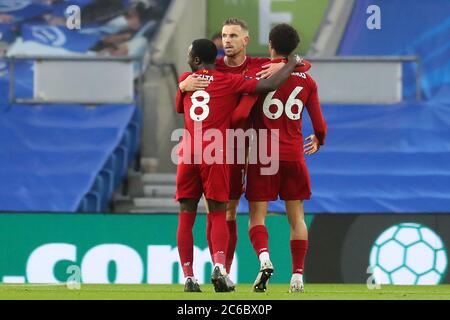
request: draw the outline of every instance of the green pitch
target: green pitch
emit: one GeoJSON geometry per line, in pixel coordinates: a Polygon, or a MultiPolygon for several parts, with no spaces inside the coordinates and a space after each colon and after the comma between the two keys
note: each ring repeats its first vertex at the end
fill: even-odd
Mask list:
{"type": "Polygon", "coordinates": [[[366,285],[317,284],[306,284],[306,292],[302,294],[288,294],[288,284],[272,284],[266,293],[252,293],[250,284],[239,284],[235,293],[215,293],[211,285],[206,284],[202,285],[203,293],[183,293],[183,285],[81,285],[80,290],[69,290],[66,286],[44,285],[10,285],[2,284],[0,288],[0,299],[88,299],[102,300],[127,299],[138,300],[142,299],[151,300],[223,300],[276,300],[307,299],[372,300],[423,299],[450,300],[450,285],[426,286],[383,286],[379,289],[369,290],[366,285]]]}

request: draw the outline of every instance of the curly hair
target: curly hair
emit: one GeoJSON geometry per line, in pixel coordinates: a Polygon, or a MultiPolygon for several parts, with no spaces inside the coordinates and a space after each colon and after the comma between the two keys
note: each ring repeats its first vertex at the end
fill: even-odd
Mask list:
{"type": "Polygon", "coordinates": [[[277,24],[271,31],[269,35],[269,39],[271,43],[272,47],[278,54],[286,56],[290,54],[296,49],[300,42],[300,38],[296,29],[288,24],[277,24]]]}

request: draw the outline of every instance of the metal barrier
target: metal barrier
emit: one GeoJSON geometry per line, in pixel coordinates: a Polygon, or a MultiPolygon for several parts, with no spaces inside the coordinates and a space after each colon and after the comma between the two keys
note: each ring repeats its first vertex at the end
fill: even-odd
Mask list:
{"type": "MultiPolygon", "coordinates": [[[[134,92],[140,96],[142,91],[142,76],[144,72],[144,63],[142,57],[102,57],[80,56],[75,57],[71,56],[39,56],[27,55],[25,56],[16,56],[7,58],[9,65],[9,101],[10,105],[17,104],[54,104],[71,103],[91,105],[98,105],[110,103],[131,103],[136,102],[134,98],[134,92]],[[127,78],[123,83],[130,86],[133,91],[133,95],[126,100],[119,100],[117,101],[105,99],[81,99],[75,95],[71,98],[65,99],[47,99],[43,96],[36,98],[37,92],[34,90],[34,97],[30,99],[25,99],[16,97],[15,90],[15,63],[19,60],[31,60],[39,65],[44,64],[49,64],[54,63],[60,68],[59,72],[64,73],[64,68],[73,71],[76,64],[78,67],[83,66],[88,72],[78,74],[78,80],[83,79],[84,74],[85,80],[89,79],[86,75],[92,78],[91,81],[95,81],[97,77],[101,77],[101,74],[95,73],[95,68],[91,70],[85,67],[89,64],[95,63],[97,67],[101,65],[102,70],[109,70],[109,68],[123,64],[128,66],[132,72],[137,63],[139,70],[137,77],[134,73],[126,75],[120,74],[127,78]],[[133,85],[135,80],[137,80],[137,86],[133,85]]],[[[64,85],[64,79],[69,80],[73,83],[75,74],[71,73],[69,77],[62,77],[55,78],[59,85],[64,85]]],[[[86,86],[85,82],[81,81],[80,86],[86,86]]],[[[39,84],[35,82],[34,89],[39,84]]],[[[112,78],[106,80],[115,81],[112,78]]],[[[76,89],[72,84],[70,87],[76,89]]],[[[137,105],[141,105],[140,100],[137,105]]]]}
{"type": "MultiPolygon", "coordinates": [[[[163,69],[168,67],[173,78],[175,84],[178,80],[178,72],[174,63],[157,63],[151,59],[145,65],[143,57],[92,57],[88,56],[76,57],[38,56],[26,56],[17,56],[8,58],[9,64],[9,99],[10,105],[17,104],[39,104],[46,103],[51,104],[60,103],[74,103],[92,105],[111,103],[131,103],[135,102],[134,95],[127,100],[121,100],[113,101],[106,99],[81,99],[75,95],[70,99],[55,99],[38,96],[38,92],[34,91],[34,97],[30,99],[17,98],[15,94],[15,61],[20,60],[33,60],[38,66],[42,64],[49,64],[53,62],[59,63],[58,68],[65,65],[73,70],[74,64],[84,64],[97,63],[97,68],[100,64],[107,64],[102,67],[112,68],[119,63],[124,63],[134,69],[136,62],[139,66],[139,72],[136,78],[134,74],[128,76],[128,81],[126,80],[117,86],[118,90],[124,90],[124,86],[128,85],[132,86],[135,92],[141,97],[143,80],[143,77],[150,66],[155,66],[163,69]],[[132,82],[137,79],[137,88],[134,87],[132,82]]],[[[374,69],[379,71],[378,65],[381,64],[412,62],[416,63],[416,99],[421,100],[421,64],[419,56],[344,56],[340,57],[307,57],[313,64],[313,68],[311,72],[318,82],[322,90],[322,94],[326,95],[328,91],[324,91],[324,85],[320,83],[334,77],[332,71],[331,73],[329,67],[338,68],[336,72],[342,72],[339,74],[350,76],[350,73],[356,70],[355,65],[363,64],[367,66],[372,64],[374,69]],[[319,66],[328,63],[328,68],[323,68],[323,73],[313,74],[320,68],[319,66]],[[345,65],[345,72],[340,71],[339,66],[345,65]]],[[[102,76],[94,71],[88,75],[84,75],[85,79],[96,80],[96,76],[102,76]]],[[[54,80],[59,86],[64,85],[63,76],[54,80]]],[[[65,78],[73,81],[73,73],[71,76],[65,78]]],[[[86,86],[86,82],[81,81],[80,86],[86,86]]],[[[138,102],[140,107],[143,103],[140,98],[138,102]]],[[[34,82],[34,88],[41,84],[34,82]]],[[[341,85],[334,80],[333,85],[341,85]]],[[[78,74],[79,77],[83,78],[83,74],[78,74]]],[[[343,91],[342,95],[349,94],[343,91]]],[[[121,73],[120,76],[127,76],[121,73]]],[[[391,78],[396,78],[393,74],[391,78]]],[[[68,86],[73,88],[73,84],[68,86]]],[[[111,77],[109,80],[114,81],[111,77]]],[[[57,70],[63,72],[65,70],[57,70]]]]}
{"type": "Polygon", "coordinates": [[[305,57],[314,64],[315,63],[331,63],[336,64],[351,63],[355,63],[359,64],[364,63],[393,63],[414,62],[416,65],[416,100],[422,100],[421,83],[422,71],[420,57],[415,55],[409,55],[407,56],[343,56],[321,57],[317,57],[312,56],[310,57],[305,57]]]}

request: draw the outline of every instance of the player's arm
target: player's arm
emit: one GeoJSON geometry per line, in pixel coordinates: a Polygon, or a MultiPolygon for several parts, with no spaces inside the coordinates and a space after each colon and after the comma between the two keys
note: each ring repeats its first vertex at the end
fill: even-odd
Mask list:
{"type": "Polygon", "coordinates": [[[290,55],[288,58],[288,62],[274,75],[268,79],[260,79],[257,84],[255,89],[255,93],[265,93],[276,90],[283,84],[285,80],[287,80],[290,75],[295,68],[300,58],[295,55],[290,55]]]}
{"type": "Polygon", "coordinates": [[[237,127],[241,127],[241,125],[248,117],[250,113],[257,101],[259,96],[257,95],[244,95],[240,100],[238,105],[235,110],[234,110],[232,115],[231,122],[232,126],[237,127]]]}
{"type": "Polygon", "coordinates": [[[209,85],[209,81],[207,79],[201,78],[196,74],[192,74],[179,83],[179,88],[182,93],[187,92],[195,91],[204,89],[209,85]]]}
{"type": "MultiPolygon", "coordinates": [[[[269,78],[278,72],[285,64],[285,62],[274,63],[270,63],[270,61],[268,61],[260,67],[263,69],[261,71],[257,73],[257,76],[261,78],[269,78]]],[[[311,67],[311,66],[310,62],[302,58],[301,58],[297,64],[297,69],[296,67],[295,71],[302,72],[307,72],[311,67]]]]}
{"type": "MultiPolygon", "coordinates": [[[[178,113],[184,113],[183,98],[184,97],[183,93],[179,88],[177,91],[175,103],[176,111],[178,113]]],[[[180,76],[179,81],[179,83],[192,76],[192,74],[190,73],[184,73],[180,76]]]]}
{"type": "Polygon", "coordinates": [[[183,95],[180,90],[177,90],[176,99],[176,112],[179,113],[184,113],[183,96],[183,95]]]}
{"type": "MultiPolygon", "coordinates": [[[[284,65],[282,69],[273,77],[269,79],[261,79],[256,83],[256,87],[251,88],[252,84],[251,81],[246,81],[236,89],[237,92],[258,93],[264,93],[268,92],[273,91],[279,88],[283,83],[288,78],[295,67],[298,60],[296,56],[291,55],[289,58],[288,63],[284,65]],[[248,82],[249,86],[246,85],[245,82],[248,82]]],[[[232,116],[231,122],[233,126],[237,126],[248,117],[253,107],[258,99],[258,95],[253,94],[251,95],[247,95],[242,97],[237,107],[233,113],[232,116]]],[[[237,84],[240,81],[236,81],[237,84]]]]}
{"type": "Polygon", "coordinates": [[[318,93],[317,86],[314,80],[309,77],[312,91],[310,95],[306,104],[307,110],[313,125],[314,133],[305,139],[304,150],[306,155],[311,155],[318,151],[321,145],[324,145],[327,132],[327,125],[325,120],[321,109],[320,104],[318,93]]]}

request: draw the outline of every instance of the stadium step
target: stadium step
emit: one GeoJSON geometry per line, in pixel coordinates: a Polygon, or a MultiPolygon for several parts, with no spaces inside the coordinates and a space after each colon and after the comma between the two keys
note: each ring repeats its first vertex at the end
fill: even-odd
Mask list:
{"type": "Polygon", "coordinates": [[[175,195],[176,187],[175,185],[145,185],[144,188],[144,193],[145,197],[171,197],[171,198],[175,195]]]}
{"type": "MultiPolygon", "coordinates": [[[[141,210],[142,208],[149,209],[156,209],[163,212],[169,212],[166,210],[171,210],[170,212],[178,212],[179,208],[179,204],[172,198],[133,198],[133,202],[136,208],[132,210],[141,210]]],[[[206,210],[205,206],[203,201],[200,201],[198,207],[200,211],[206,210]]]]}
{"type": "Polygon", "coordinates": [[[176,174],[170,173],[150,173],[146,174],[143,174],[141,178],[143,183],[146,184],[154,184],[171,185],[171,184],[175,185],[176,179],[176,174]]]}
{"type": "Polygon", "coordinates": [[[148,214],[148,213],[152,214],[163,213],[176,214],[180,211],[179,210],[178,208],[163,208],[153,207],[149,207],[147,208],[133,208],[128,212],[133,213],[137,213],[148,214]]]}
{"type": "Polygon", "coordinates": [[[177,204],[173,198],[134,198],[133,201],[136,207],[159,207],[166,208],[177,207],[177,204]]]}
{"type": "MultiPolygon", "coordinates": [[[[174,199],[176,188],[176,173],[157,173],[145,171],[138,172],[133,170],[129,170],[128,175],[128,184],[127,193],[123,193],[118,190],[114,196],[114,212],[121,213],[179,213],[179,205],[174,199]]],[[[206,212],[203,202],[199,206],[200,212],[206,212]]]]}
{"type": "MultiPolygon", "coordinates": [[[[129,213],[142,214],[178,214],[179,212],[179,208],[167,209],[169,208],[162,208],[152,207],[150,208],[140,208],[138,209],[134,208],[128,211],[129,213]]],[[[200,209],[196,212],[199,214],[206,214],[206,208],[198,208],[200,209]]]]}

